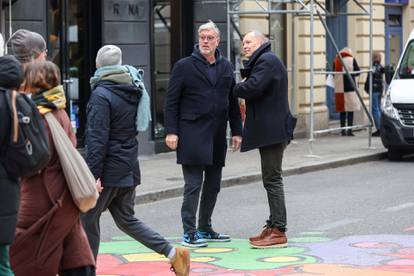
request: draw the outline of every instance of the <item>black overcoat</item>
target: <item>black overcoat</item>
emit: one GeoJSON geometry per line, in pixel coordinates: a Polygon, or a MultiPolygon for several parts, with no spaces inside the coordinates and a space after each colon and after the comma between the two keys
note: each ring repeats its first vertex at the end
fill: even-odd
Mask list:
{"type": "Polygon", "coordinates": [[[269,41],[257,49],[245,65],[245,68],[241,70],[242,77],[247,79],[235,85],[234,90],[234,96],[246,99],[246,118],[243,133],[243,138],[241,151],[246,151],[282,142],[287,142],[291,140],[293,129],[294,119],[289,111],[287,86],[288,84],[286,68],[278,57],[271,51],[269,41]]]}
{"type": "Polygon", "coordinates": [[[214,81],[209,77],[208,68],[209,64],[200,53],[196,44],[192,55],[178,61],[173,67],[166,97],[165,110],[165,128],[166,134],[178,134],[177,163],[191,165],[219,165],[224,166],[227,146],[226,137],[227,122],[230,122],[232,136],[241,136],[241,117],[237,99],[231,94],[234,83],[233,70],[229,61],[220,55],[216,49],[216,77],[214,81]]]}
{"type": "Polygon", "coordinates": [[[7,162],[7,157],[4,152],[10,141],[11,133],[11,114],[6,101],[6,94],[8,89],[19,87],[23,77],[21,65],[13,56],[4,56],[0,58],[0,161],[0,241],[0,245],[11,244],[14,239],[19,205],[20,184],[18,179],[10,175],[5,169],[2,162],[7,162]]]}

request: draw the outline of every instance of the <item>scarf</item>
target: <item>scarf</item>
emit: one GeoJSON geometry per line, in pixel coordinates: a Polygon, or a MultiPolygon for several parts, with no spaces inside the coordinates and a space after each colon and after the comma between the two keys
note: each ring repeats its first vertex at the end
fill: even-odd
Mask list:
{"type": "MultiPolygon", "coordinates": [[[[334,60],[334,71],[337,72],[342,72],[343,70],[343,66],[339,57],[337,55],[334,60]]],[[[351,54],[345,51],[341,51],[340,54],[342,58],[349,57],[354,57],[351,54]]]]}
{"type": "Polygon", "coordinates": [[[144,71],[141,69],[136,69],[135,67],[127,65],[114,65],[112,66],[104,66],[97,69],[94,75],[90,80],[91,88],[93,90],[95,89],[99,81],[107,80],[112,81],[119,84],[131,84],[138,88],[138,89],[142,94],[137,108],[136,127],[137,131],[145,131],[148,127],[151,120],[150,98],[148,93],[143,82],[143,77],[144,71]]]}
{"type": "Polygon", "coordinates": [[[36,105],[39,111],[42,115],[52,111],[55,110],[64,109],[66,106],[66,100],[64,90],[62,85],[59,85],[49,90],[46,90],[33,94],[31,98],[34,102],[36,105]]]}

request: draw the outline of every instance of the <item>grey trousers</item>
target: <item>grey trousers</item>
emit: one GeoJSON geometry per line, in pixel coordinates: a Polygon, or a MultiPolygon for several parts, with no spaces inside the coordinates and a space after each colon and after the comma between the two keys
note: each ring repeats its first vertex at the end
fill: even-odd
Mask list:
{"type": "Polygon", "coordinates": [[[269,218],[267,222],[267,226],[278,228],[280,231],[285,232],[287,223],[284,190],[282,174],[282,163],[284,150],[287,144],[285,143],[279,143],[272,145],[259,148],[261,160],[262,178],[265,190],[266,190],[270,212],[269,218]]]}
{"type": "Polygon", "coordinates": [[[99,251],[100,235],[100,217],[102,212],[108,209],[112,216],[118,228],[142,244],[160,254],[162,254],[167,257],[171,249],[173,248],[171,244],[160,235],[134,216],[135,187],[119,188],[105,187],[100,195],[96,206],[92,209],[82,216],[82,222],[87,235],[93,253],[96,260],[99,251]]]}

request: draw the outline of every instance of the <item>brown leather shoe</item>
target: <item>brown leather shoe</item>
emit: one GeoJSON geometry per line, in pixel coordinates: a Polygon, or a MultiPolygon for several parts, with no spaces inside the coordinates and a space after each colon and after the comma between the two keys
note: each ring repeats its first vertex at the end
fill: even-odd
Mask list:
{"type": "Polygon", "coordinates": [[[189,276],[190,266],[190,254],[188,249],[181,247],[177,247],[176,249],[176,253],[174,257],[171,261],[171,270],[178,276],[189,276]]]}
{"type": "Polygon", "coordinates": [[[286,234],[280,231],[276,228],[269,228],[271,229],[269,234],[258,240],[250,242],[250,245],[254,248],[276,248],[287,247],[287,239],[286,234]]]}
{"type": "Polygon", "coordinates": [[[256,241],[262,239],[267,235],[270,234],[271,230],[271,228],[267,225],[266,224],[263,228],[262,232],[258,235],[250,237],[249,236],[249,241],[251,242],[256,241]]]}

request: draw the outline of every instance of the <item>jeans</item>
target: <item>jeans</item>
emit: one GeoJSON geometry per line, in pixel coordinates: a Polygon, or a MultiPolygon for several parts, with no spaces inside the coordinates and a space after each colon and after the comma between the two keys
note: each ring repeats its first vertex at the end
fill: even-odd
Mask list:
{"type": "Polygon", "coordinates": [[[270,212],[269,220],[267,221],[267,225],[273,228],[274,227],[278,228],[282,233],[286,231],[287,220],[284,191],[282,173],[282,162],[284,149],[286,148],[287,142],[272,145],[259,148],[261,160],[262,179],[267,195],[270,212]]]}
{"type": "Polygon", "coordinates": [[[220,188],[222,172],[222,166],[217,166],[213,165],[209,166],[189,165],[182,165],[183,174],[185,183],[184,190],[184,197],[181,212],[184,233],[196,232],[196,214],[201,190],[201,196],[199,212],[198,229],[202,231],[212,231],[211,218],[220,188]],[[203,181],[203,173],[204,175],[204,184],[203,181]]]}
{"type": "Polygon", "coordinates": [[[82,222],[96,261],[99,249],[100,237],[100,217],[103,211],[108,209],[112,216],[118,228],[145,246],[158,253],[167,257],[171,249],[173,248],[171,244],[160,235],[134,216],[135,187],[117,188],[105,186],[99,197],[95,207],[82,216],[82,222]]]}
{"type": "Polygon", "coordinates": [[[9,245],[0,245],[0,275],[3,276],[14,276],[14,274],[11,269],[10,263],[9,252],[9,245]]]}
{"type": "Polygon", "coordinates": [[[374,121],[375,126],[377,130],[380,130],[381,112],[381,93],[373,93],[372,96],[372,114],[374,121]]]}

